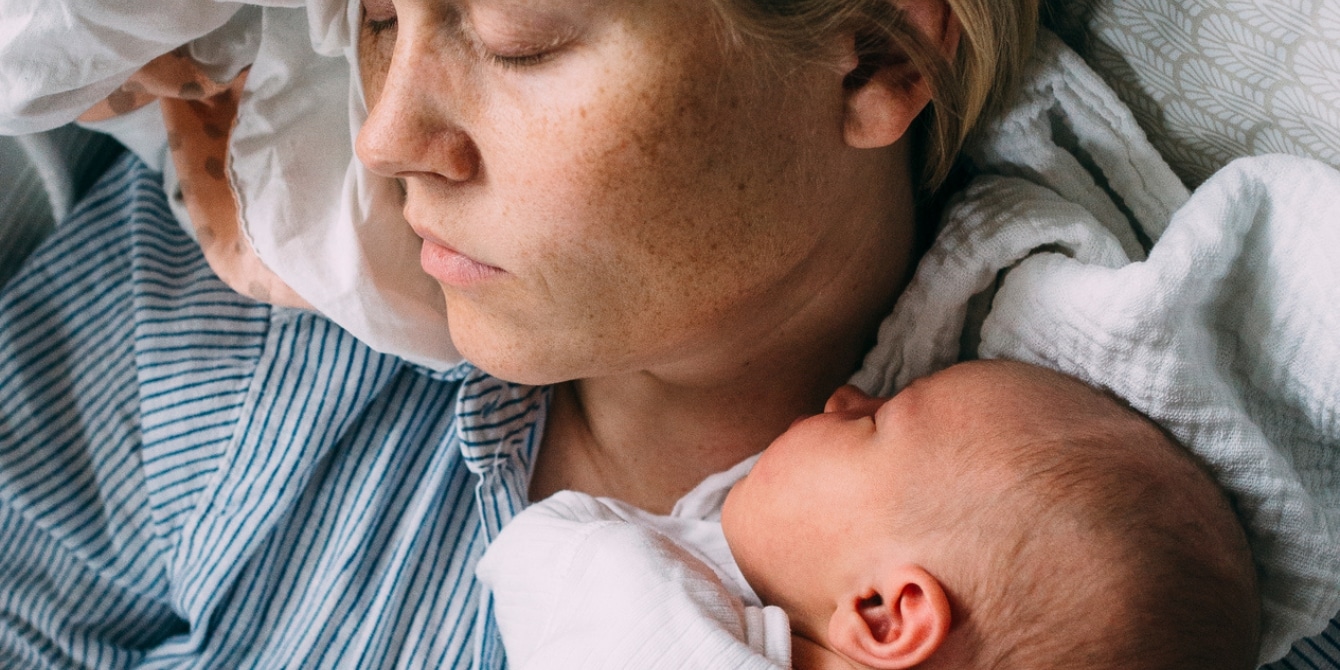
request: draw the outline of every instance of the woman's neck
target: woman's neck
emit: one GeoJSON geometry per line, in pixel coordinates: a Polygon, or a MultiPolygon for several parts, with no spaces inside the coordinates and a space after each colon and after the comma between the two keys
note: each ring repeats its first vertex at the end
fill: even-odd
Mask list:
{"type": "Polygon", "coordinates": [[[707,476],[726,469],[762,450],[798,416],[819,412],[830,390],[841,384],[856,363],[857,353],[829,368],[823,378],[800,383],[779,371],[771,380],[750,381],[707,389],[679,386],[646,373],[565,383],[555,389],[543,444],[530,488],[531,499],[537,500],[562,489],[580,490],[594,495],[614,497],[656,513],[668,514],[675,502],[707,476]]]}
{"type": "Polygon", "coordinates": [[[820,412],[828,396],[856,371],[881,322],[908,281],[914,264],[914,219],[910,185],[888,190],[858,217],[867,223],[845,228],[834,251],[798,273],[795,282],[738,310],[743,317],[708,329],[717,335],[682,355],[664,356],[656,367],[569,382],[557,387],[529,492],[534,501],[566,488],[616,498],[656,513],[669,513],[676,501],[707,477],[763,450],[799,416],[820,412]]]}
{"type": "Polygon", "coordinates": [[[830,394],[854,373],[871,343],[871,336],[905,282],[898,281],[882,299],[845,323],[831,316],[814,321],[802,316],[767,333],[748,333],[720,348],[714,360],[693,368],[708,372],[699,377],[683,369],[647,371],[567,382],[556,388],[530,489],[532,501],[566,488],[619,499],[655,513],[669,513],[676,501],[709,475],[724,470],[761,451],[799,416],[820,412],[830,394]]]}

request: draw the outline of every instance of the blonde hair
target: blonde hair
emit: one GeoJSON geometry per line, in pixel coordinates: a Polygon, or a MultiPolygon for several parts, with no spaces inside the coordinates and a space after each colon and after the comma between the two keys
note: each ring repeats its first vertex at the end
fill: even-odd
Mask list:
{"type": "Polygon", "coordinates": [[[919,69],[928,84],[933,101],[918,123],[919,173],[922,189],[932,192],[945,181],[959,153],[980,120],[1008,99],[1031,53],[1038,22],[1038,0],[945,0],[961,26],[961,39],[953,62],[945,60],[937,47],[904,21],[897,0],[714,0],[732,37],[783,53],[804,58],[824,58],[835,36],[854,31],[863,65],[873,72],[881,58],[906,57],[919,69]]]}

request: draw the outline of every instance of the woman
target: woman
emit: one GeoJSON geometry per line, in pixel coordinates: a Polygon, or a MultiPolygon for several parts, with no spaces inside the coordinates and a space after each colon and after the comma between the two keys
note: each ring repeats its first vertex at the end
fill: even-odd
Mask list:
{"type": "Polygon", "coordinates": [[[371,114],[358,139],[358,155],[375,171],[404,184],[406,216],[424,241],[421,262],[446,292],[454,343],[477,366],[437,375],[371,351],[318,315],[260,304],[226,289],[172,220],[155,174],[124,160],[10,286],[0,304],[0,635],[0,658],[39,667],[502,666],[502,649],[472,567],[491,537],[526,502],[569,487],[664,512],[701,479],[756,453],[801,413],[811,412],[854,371],[916,263],[919,195],[940,182],[972,123],[1020,67],[1034,26],[1033,2],[913,0],[576,2],[378,0],[366,3],[359,53],[371,114]]]}

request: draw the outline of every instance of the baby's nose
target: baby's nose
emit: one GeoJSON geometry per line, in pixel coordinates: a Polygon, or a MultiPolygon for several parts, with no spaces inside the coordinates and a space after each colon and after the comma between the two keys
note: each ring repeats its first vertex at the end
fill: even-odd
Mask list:
{"type": "Polygon", "coordinates": [[[836,390],[828,400],[825,406],[825,412],[857,412],[873,414],[883,403],[883,399],[872,397],[856,387],[851,385],[844,385],[836,390]]]}

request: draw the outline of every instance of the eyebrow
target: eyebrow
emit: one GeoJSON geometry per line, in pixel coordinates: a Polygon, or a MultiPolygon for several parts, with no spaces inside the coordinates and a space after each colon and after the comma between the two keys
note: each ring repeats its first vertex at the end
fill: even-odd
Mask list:
{"type": "Polygon", "coordinates": [[[521,31],[529,30],[553,32],[555,28],[564,28],[563,34],[545,40],[546,44],[536,44],[537,47],[554,46],[572,39],[577,29],[569,23],[555,20],[558,12],[545,10],[513,0],[451,0],[450,4],[454,9],[461,33],[475,44],[479,44],[483,41],[476,29],[470,6],[482,7],[501,12],[514,12],[513,19],[519,22],[521,31]]]}

